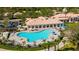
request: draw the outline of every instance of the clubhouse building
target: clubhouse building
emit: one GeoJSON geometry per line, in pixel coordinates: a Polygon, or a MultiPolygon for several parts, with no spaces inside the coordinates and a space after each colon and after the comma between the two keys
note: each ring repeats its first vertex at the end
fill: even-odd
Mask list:
{"type": "Polygon", "coordinates": [[[51,17],[50,18],[54,19],[58,19],[63,22],[79,22],[79,14],[69,13],[65,14],[58,14],[51,17]]]}
{"type": "Polygon", "coordinates": [[[43,31],[43,29],[54,28],[59,29],[60,28],[64,28],[64,23],[60,21],[57,19],[47,18],[43,17],[40,17],[36,18],[32,19],[34,18],[27,18],[27,20],[25,22],[26,26],[27,24],[27,29],[31,29],[30,28],[33,30],[34,28],[34,30],[38,30],[42,29],[43,31]]]}

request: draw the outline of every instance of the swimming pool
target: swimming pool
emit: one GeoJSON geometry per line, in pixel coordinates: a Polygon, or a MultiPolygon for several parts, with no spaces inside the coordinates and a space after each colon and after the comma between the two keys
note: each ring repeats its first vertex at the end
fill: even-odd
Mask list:
{"type": "Polygon", "coordinates": [[[20,32],[16,35],[23,38],[27,38],[28,40],[28,42],[34,42],[38,40],[44,40],[48,39],[50,34],[53,34],[51,35],[55,34],[54,30],[50,30],[46,29],[48,30],[44,30],[36,32],[20,32]]]}

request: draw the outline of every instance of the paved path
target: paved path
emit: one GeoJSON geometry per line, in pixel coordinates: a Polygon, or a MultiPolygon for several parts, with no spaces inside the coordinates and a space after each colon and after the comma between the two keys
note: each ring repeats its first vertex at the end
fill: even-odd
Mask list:
{"type": "Polygon", "coordinates": [[[0,48],[0,51],[11,51],[9,50],[8,50],[0,48]]]}

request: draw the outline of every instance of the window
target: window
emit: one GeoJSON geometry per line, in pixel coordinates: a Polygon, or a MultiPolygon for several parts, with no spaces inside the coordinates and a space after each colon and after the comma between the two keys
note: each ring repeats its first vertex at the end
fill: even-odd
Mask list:
{"type": "Polygon", "coordinates": [[[34,28],[34,26],[31,27],[34,28]]]}
{"type": "Polygon", "coordinates": [[[63,26],[63,24],[60,25],[63,26]]]}
{"type": "Polygon", "coordinates": [[[50,25],[50,27],[53,27],[53,25],[50,25]]]}
{"type": "Polygon", "coordinates": [[[54,27],[56,27],[56,24],[54,24],[54,27]]]}
{"type": "Polygon", "coordinates": [[[60,27],[60,24],[57,24],[57,27],[60,27]]]}
{"type": "Polygon", "coordinates": [[[27,30],[27,28],[24,29],[27,30]]]}
{"type": "Polygon", "coordinates": [[[29,29],[31,26],[28,26],[29,29]]]}
{"type": "Polygon", "coordinates": [[[69,22],[69,20],[66,20],[66,22],[69,22]]]}
{"type": "Polygon", "coordinates": [[[38,27],[41,28],[41,25],[38,27]]]}
{"type": "Polygon", "coordinates": [[[35,27],[38,28],[38,26],[35,27]]]}
{"type": "Polygon", "coordinates": [[[49,25],[46,26],[49,27],[49,25]]]}
{"type": "Polygon", "coordinates": [[[71,17],[71,22],[73,20],[71,17]]]}
{"type": "Polygon", "coordinates": [[[43,25],[43,28],[45,28],[45,25],[43,25]]]}

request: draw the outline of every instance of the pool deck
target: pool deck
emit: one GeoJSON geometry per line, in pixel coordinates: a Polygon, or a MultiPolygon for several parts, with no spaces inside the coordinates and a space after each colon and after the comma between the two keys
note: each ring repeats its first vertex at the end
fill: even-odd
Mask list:
{"type": "MultiPolygon", "coordinates": [[[[20,32],[15,32],[17,33],[11,33],[10,38],[9,36],[9,40],[15,40],[16,42],[16,44],[15,45],[19,43],[20,43],[21,38],[22,39],[26,39],[24,38],[22,38],[16,35],[20,32]]],[[[55,38],[56,40],[57,36],[58,35],[53,35],[54,39],[52,39],[50,36],[47,40],[46,38],[46,42],[49,41],[54,41],[55,38]]],[[[36,40],[36,45],[38,45],[44,43],[43,40],[38,40],[37,42],[36,40]]],[[[28,44],[32,46],[34,45],[34,42],[26,42],[26,44],[28,44]]],[[[59,32],[54,29],[58,34],[59,32]]],[[[3,35],[6,36],[7,36],[7,34],[3,35]]],[[[25,32],[24,30],[23,32],[25,32]]],[[[5,32],[4,31],[4,33],[5,33],[5,32]]]]}

